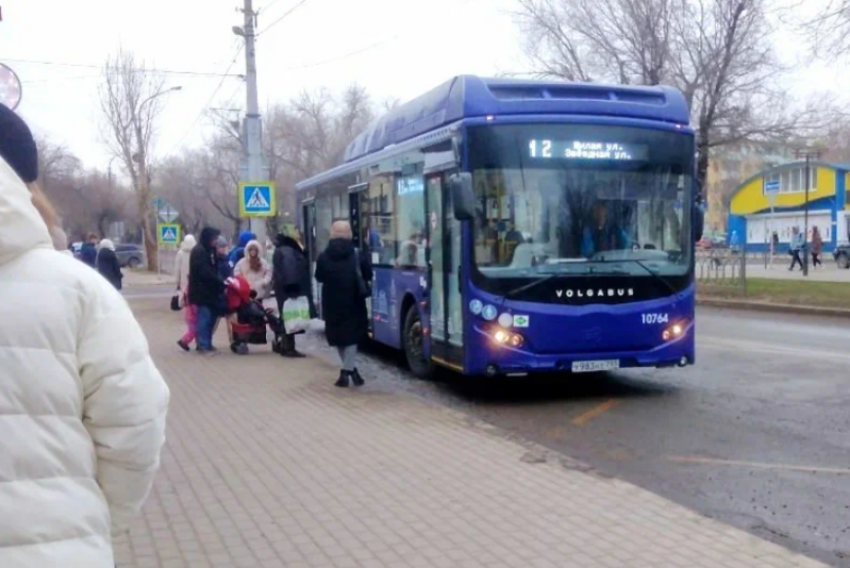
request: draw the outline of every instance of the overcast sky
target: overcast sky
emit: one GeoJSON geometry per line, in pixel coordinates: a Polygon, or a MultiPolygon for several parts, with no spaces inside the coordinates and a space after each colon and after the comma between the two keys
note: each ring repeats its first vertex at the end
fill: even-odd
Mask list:
{"type": "MultiPolygon", "coordinates": [[[[514,0],[306,0],[299,6],[300,0],[254,0],[259,11],[258,68],[261,107],[270,102],[285,101],[303,89],[327,88],[336,91],[355,81],[366,87],[376,100],[391,98],[407,100],[460,73],[487,75],[524,68],[517,33],[510,14],[514,0]],[[263,34],[263,29],[297,5],[292,13],[263,34]]],[[[184,71],[223,73],[230,65],[242,40],[231,33],[231,27],[243,23],[237,0],[0,0],[3,20],[0,24],[0,60],[15,69],[24,83],[24,99],[19,111],[37,131],[67,145],[90,167],[105,168],[110,158],[100,139],[98,96],[99,72],[96,67],[121,46],[157,68],[184,71]]],[[[200,145],[209,130],[207,119],[195,120],[210,99],[212,107],[243,106],[245,83],[238,78],[201,77],[174,74],[167,77],[168,85],[182,86],[182,91],[170,94],[162,117],[155,154],[160,158],[180,147],[200,145]]],[[[850,87],[844,65],[806,64],[793,78],[788,87],[801,96],[817,92],[830,92],[842,96],[850,87]]],[[[803,47],[790,35],[777,43],[788,62],[801,57],[803,47]]],[[[239,55],[231,73],[244,73],[244,55],[239,55]]],[[[808,7],[824,0],[807,0],[808,7]]]]}

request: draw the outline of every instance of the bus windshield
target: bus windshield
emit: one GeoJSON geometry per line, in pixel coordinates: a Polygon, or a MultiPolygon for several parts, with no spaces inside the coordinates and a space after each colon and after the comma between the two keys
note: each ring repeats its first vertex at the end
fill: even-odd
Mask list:
{"type": "Polygon", "coordinates": [[[686,275],[690,267],[690,212],[692,193],[693,140],[690,134],[639,128],[596,125],[547,124],[539,125],[505,125],[474,128],[469,130],[469,158],[478,205],[474,231],[476,267],[485,278],[515,278],[555,275],[573,276],[617,275],[641,277],[686,275]]]}

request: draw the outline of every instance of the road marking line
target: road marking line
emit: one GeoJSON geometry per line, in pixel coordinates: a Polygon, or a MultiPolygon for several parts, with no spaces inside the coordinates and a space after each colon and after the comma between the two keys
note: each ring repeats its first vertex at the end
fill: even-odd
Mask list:
{"type": "Polygon", "coordinates": [[[572,420],[572,423],[577,426],[584,426],[587,422],[609,410],[619,404],[620,400],[611,399],[585,412],[572,420]]]}
{"type": "Polygon", "coordinates": [[[815,350],[776,346],[764,343],[749,341],[745,341],[702,336],[697,338],[697,347],[704,347],[720,349],[763,353],[768,354],[783,355],[802,358],[827,359],[834,359],[850,361],[850,355],[841,353],[829,352],[819,350],[815,350]]]}
{"type": "Polygon", "coordinates": [[[850,469],[846,468],[841,468],[797,465],[789,464],[774,464],[762,462],[755,462],[693,456],[667,456],[668,461],[685,464],[713,464],[718,465],[741,466],[759,469],[767,469],[808,472],[827,473],[850,475],[850,469]]]}

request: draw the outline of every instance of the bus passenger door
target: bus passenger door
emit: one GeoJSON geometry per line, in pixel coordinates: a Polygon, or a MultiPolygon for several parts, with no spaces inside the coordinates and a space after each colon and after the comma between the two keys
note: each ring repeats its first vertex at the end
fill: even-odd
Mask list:
{"type": "Polygon", "coordinates": [[[320,297],[319,288],[314,276],[319,251],[316,250],[316,208],[315,201],[311,201],[303,204],[302,209],[302,236],[304,240],[303,244],[306,248],[307,256],[309,261],[311,289],[310,293],[313,299],[316,311],[320,311],[320,297]]]}
{"type": "Polygon", "coordinates": [[[448,174],[443,172],[428,176],[428,221],[430,252],[429,262],[430,272],[430,301],[431,357],[436,363],[458,370],[463,371],[462,344],[463,346],[462,303],[459,283],[460,245],[460,223],[454,217],[448,189],[448,174]]]}
{"type": "MultiPolygon", "coordinates": [[[[370,221],[370,206],[367,189],[369,185],[364,183],[349,187],[349,216],[352,232],[352,237],[353,245],[361,251],[366,251],[371,254],[369,245],[370,221]]],[[[371,338],[373,325],[372,312],[372,300],[367,301],[368,330],[371,338]]]]}

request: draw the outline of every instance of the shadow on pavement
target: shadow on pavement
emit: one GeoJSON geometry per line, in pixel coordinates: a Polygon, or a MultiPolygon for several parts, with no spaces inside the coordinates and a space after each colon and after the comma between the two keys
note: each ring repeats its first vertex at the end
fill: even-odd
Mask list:
{"type": "Polygon", "coordinates": [[[504,406],[565,401],[584,401],[598,399],[616,399],[641,398],[662,396],[674,393],[676,389],[670,386],[635,378],[619,373],[582,374],[578,375],[558,373],[507,379],[502,378],[463,377],[456,374],[441,372],[438,377],[439,388],[468,401],[504,406]]]}
{"type": "Polygon", "coordinates": [[[403,363],[404,357],[400,352],[378,344],[372,343],[365,346],[363,351],[379,364],[393,369],[402,380],[429,386],[440,395],[458,399],[462,402],[503,406],[572,401],[578,402],[599,399],[617,399],[657,397],[674,394],[678,390],[671,385],[644,379],[621,372],[615,373],[581,374],[555,373],[513,378],[466,377],[443,368],[437,368],[434,377],[429,381],[421,381],[413,376],[403,363]]]}

